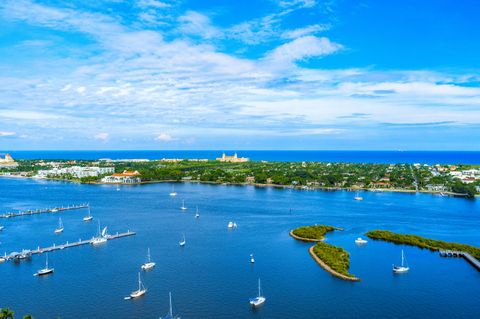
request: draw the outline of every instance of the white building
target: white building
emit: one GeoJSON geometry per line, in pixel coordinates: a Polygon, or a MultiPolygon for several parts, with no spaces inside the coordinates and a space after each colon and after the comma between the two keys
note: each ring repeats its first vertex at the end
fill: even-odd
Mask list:
{"type": "Polygon", "coordinates": [[[131,184],[140,183],[142,179],[138,176],[141,174],[137,171],[129,171],[125,170],[121,173],[118,173],[107,176],[100,180],[104,183],[109,183],[120,184],[118,183],[127,184],[131,184]]]}
{"type": "Polygon", "coordinates": [[[114,167],[90,167],[74,166],[69,167],[65,167],[61,168],[57,167],[47,170],[39,170],[35,178],[43,178],[56,177],[62,175],[69,174],[77,178],[90,177],[97,177],[101,175],[114,173],[115,169],[114,167]]]}

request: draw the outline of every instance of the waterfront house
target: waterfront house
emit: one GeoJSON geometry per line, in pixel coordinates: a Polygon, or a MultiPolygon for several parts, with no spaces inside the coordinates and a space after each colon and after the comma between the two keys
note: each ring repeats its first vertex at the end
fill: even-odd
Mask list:
{"type": "Polygon", "coordinates": [[[104,183],[114,183],[131,184],[140,183],[142,179],[138,176],[141,174],[137,171],[131,171],[125,170],[121,173],[116,173],[109,176],[106,176],[100,180],[104,183]]]}

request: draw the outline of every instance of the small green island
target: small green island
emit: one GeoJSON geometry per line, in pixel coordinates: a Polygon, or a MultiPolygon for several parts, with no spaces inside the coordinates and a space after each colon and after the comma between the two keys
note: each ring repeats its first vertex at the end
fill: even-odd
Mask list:
{"type": "Polygon", "coordinates": [[[372,239],[385,241],[397,244],[402,244],[406,245],[415,246],[424,249],[428,249],[432,251],[448,250],[457,251],[462,251],[468,253],[480,261],[480,248],[466,244],[446,242],[441,240],[437,240],[425,238],[417,235],[405,234],[400,234],[396,233],[386,230],[373,230],[366,233],[366,237],[367,236],[372,239]]]}
{"type": "Polygon", "coordinates": [[[316,244],[309,248],[309,252],[313,259],[324,269],[334,276],[345,280],[354,281],[359,281],[360,279],[349,273],[350,260],[348,252],[342,248],[322,242],[326,233],[336,230],[342,230],[341,228],[325,225],[316,225],[312,226],[303,226],[295,229],[290,232],[290,235],[297,240],[311,242],[316,242],[316,244]]]}

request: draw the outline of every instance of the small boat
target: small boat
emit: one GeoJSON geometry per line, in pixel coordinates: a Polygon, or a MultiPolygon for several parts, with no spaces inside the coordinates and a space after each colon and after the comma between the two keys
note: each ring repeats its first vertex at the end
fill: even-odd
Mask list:
{"type": "Polygon", "coordinates": [[[134,299],[143,296],[147,291],[141,280],[140,273],[138,273],[138,288],[137,290],[132,292],[129,297],[124,298],[126,299],[134,299]]]}
{"type": "Polygon", "coordinates": [[[173,197],[177,196],[177,191],[176,193],[173,185],[172,188],[172,192],[169,193],[169,196],[173,197]]]}
{"type": "Polygon", "coordinates": [[[183,234],[183,238],[179,243],[179,245],[183,247],[183,245],[184,247],[186,243],[185,234],[183,234]]]}
{"type": "Polygon", "coordinates": [[[196,211],[195,218],[199,218],[200,216],[198,209],[198,205],[196,208],[196,211]]]}
{"type": "Polygon", "coordinates": [[[116,191],[120,191],[120,189],[117,185],[116,191]]]}
{"type": "Polygon", "coordinates": [[[4,227],[5,226],[0,226],[0,231],[3,231],[4,227]]]}
{"type": "Polygon", "coordinates": [[[102,232],[100,232],[100,222],[98,219],[98,231],[96,236],[92,239],[91,244],[95,246],[103,244],[107,242],[107,238],[105,237],[107,229],[107,227],[104,228],[102,232]]]}
{"type": "Polygon", "coordinates": [[[231,229],[237,228],[237,224],[235,222],[231,221],[228,223],[228,228],[231,229]]]}
{"type": "Polygon", "coordinates": [[[355,241],[356,244],[361,245],[368,243],[368,241],[364,239],[363,239],[360,237],[358,237],[355,241]]]}
{"type": "Polygon", "coordinates": [[[0,263],[2,263],[6,261],[7,259],[7,255],[5,252],[4,256],[0,257],[0,263]]]}
{"type": "Polygon", "coordinates": [[[54,272],[54,268],[49,268],[48,263],[48,254],[46,254],[46,264],[45,268],[38,270],[37,273],[34,274],[34,276],[42,276],[50,274],[54,272]]]}
{"type": "Polygon", "coordinates": [[[88,209],[88,215],[83,218],[84,223],[85,222],[88,222],[92,220],[93,218],[93,216],[91,216],[90,206],[88,209]]]}
{"type": "Polygon", "coordinates": [[[171,292],[169,292],[169,312],[166,316],[159,318],[162,319],[181,319],[180,316],[175,315],[174,317],[173,313],[172,302],[171,292]]]}
{"type": "Polygon", "coordinates": [[[56,228],[54,232],[55,234],[59,234],[63,232],[64,230],[64,228],[61,218],[59,218],[59,223],[58,228],[56,228]]]}
{"type": "Polygon", "coordinates": [[[405,273],[409,271],[409,268],[406,261],[403,250],[402,251],[402,255],[401,264],[400,266],[396,265],[393,265],[393,269],[392,269],[394,273],[405,273]]]}
{"type": "Polygon", "coordinates": [[[360,196],[358,192],[356,192],[354,199],[358,201],[364,200],[362,199],[364,198],[360,196]]]}
{"type": "Polygon", "coordinates": [[[156,266],[155,262],[152,262],[151,259],[150,252],[150,248],[148,248],[147,255],[147,260],[143,265],[142,263],[141,269],[145,271],[151,269],[156,266]]]}
{"type": "Polygon", "coordinates": [[[260,278],[258,281],[258,296],[253,298],[250,298],[249,302],[252,307],[255,308],[262,306],[265,303],[266,299],[263,295],[262,297],[261,288],[260,278]]]}
{"type": "Polygon", "coordinates": [[[53,208],[52,210],[51,208],[51,212],[56,213],[54,212],[58,212],[58,209],[57,208],[53,208]]]}
{"type": "Polygon", "coordinates": [[[253,254],[250,254],[250,261],[251,263],[255,263],[255,260],[253,254]]]}
{"type": "Polygon", "coordinates": [[[182,210],[187,210],[187,207],[185,206],[185,202],[186,201],[182,200],[182,206],[179,208],[182,210]]]}
{"type": "Polygon", "coordinates": [[[14,259],[19,260],[30,259],[32,255],[32,252],[29,250],[22,250],[22,252],[15,255],[14,259]]]}

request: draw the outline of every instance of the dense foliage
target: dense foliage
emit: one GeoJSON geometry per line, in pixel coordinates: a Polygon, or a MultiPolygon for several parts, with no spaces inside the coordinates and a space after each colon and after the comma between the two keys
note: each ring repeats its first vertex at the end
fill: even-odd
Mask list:
{"type": "Polygon", "coordinates": [[[342,248],[321,242],[318,242],[314,247],[313,251],[315,255],[323,261],[327,265],[333,270],[343,275],[350,277],[356,277],[348,272],[350,264],[349,257],[349,253],[342,248]]]}
{"type": "Polygon", "coordinates": [[[437,250],[447,250],[462,251],[467,252],[476,258],[480,260],[480,248],[464,244],[456,243],[452,243],[439,240],[430,239],[415,235],[405,234],[400,234],[394,233],[390,231],[384,230],[374,230],[372,231],[368,231],[366,235],[371,238],[377,240],[381,240],[390,242],[398,244],[402,244],[409,245],[436,251],[437,250]]]}
{"type": "MultiPolygon", "coordinates": [[[[14,312],[7,307],[5,308],[0,309],[0,319],[14,319],[14,312]]],[[[26,315],[22,318],[25,319],[32,319],[32,316],[30,315],[26,315]]]]}
{"type": "Polygon", "coordinates": [[[330,232],[336,229],[336,228],[332,226],[320,225],[317,225],[313,226],[304,226],[297,228],[292,231],[294,235],[304,238],[310,239],[321,240],[323,239],[324,235],[328,232],[330,232]]]}

